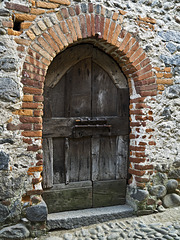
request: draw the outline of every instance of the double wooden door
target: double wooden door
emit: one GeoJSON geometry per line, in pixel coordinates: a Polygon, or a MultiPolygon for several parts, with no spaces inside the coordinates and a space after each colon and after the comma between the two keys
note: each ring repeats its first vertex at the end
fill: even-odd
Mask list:
{"type": "Polygon", "coordinates": [[[106,206],[124,204],[125,200],[126,190],[128,156],[129,112],[129,95],[126,80],[115,62],[108,56],[99,50],[90,45],[85,44],[70,48],[55,58],[49,69],[45,83],[44,100],[43,141],[44,161],[43,182],[44,192],[43,197],[48,206],[49,212],[57,212],[67,210],[106,206]]]}

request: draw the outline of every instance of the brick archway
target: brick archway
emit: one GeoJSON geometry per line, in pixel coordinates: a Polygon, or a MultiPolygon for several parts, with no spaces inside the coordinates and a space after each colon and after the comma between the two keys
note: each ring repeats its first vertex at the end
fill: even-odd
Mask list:
{"type": "Polygon", "coordinates": [[[153,166],[149,162],[146,153],[146,144],[155,145],[151,138],[147,139],[147,135],[153,130],[146,127],[146,121],[153,121],[152,112],[145,101],[148,96],[150,101],[157,93],[157,89],[156,80],[150,62],[143,49],[135,38],[129,33],[122,29],[118,13],[105,10],[102,6],[82,3],[69,7],[62,7],[60,11],[56,14],[57,19],[53,19],[46,17],[46,20],[40,20],[34,23],[26,33],[29,39],[28,40],[18,39],[22,44],[28,46],[27,53],[23,66],[22,79],[24,97],[20,117],[22,133],[24,140],[28,145],[27,150],[37,152],[36,157],[37,161],[35,165],[29,168],[28,174],[33,176],[32,182],[34,188],[26,194],[30,195],[41,194],[42,190],[40,173],[42,172],[43,158],[41,144],[37,144],[36,139],[41,140],[42,136],[42,120],[43,98],[43,87],[47,69],[54,57],[69,46],[83,41],[92,43],[114,58],[121,68],[127,79],[129,84],[130,94],[130,124],[131,128],[130,141],[130,163],[129,172],[132,176],[128,183],[143,188],[149,180],[149,177],[152,173],[153,166]]]}

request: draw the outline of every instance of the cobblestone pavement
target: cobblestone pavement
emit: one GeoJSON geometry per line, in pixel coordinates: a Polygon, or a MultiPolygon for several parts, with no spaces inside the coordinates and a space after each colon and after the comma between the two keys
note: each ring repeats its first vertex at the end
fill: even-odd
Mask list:
{"type": "Polygon", "coordinates": [[[155,214],[138,217],[132,217],[118,220],[114,220],[109,222],[98,224],[93,225],[76,229],[64,231],[54,231],[49,233],[45,236],[38,238],[33,239],[48,240],[120,240],[126,239],[131,240],[136,239],[140,239],[173,240],[180,240],[180,206],[172,209],[168,209],[164,212],[155,214]]]}

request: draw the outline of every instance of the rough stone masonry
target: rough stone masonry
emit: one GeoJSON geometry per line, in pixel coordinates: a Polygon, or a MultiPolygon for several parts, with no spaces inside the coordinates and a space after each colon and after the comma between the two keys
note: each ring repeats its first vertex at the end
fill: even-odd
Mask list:
{"type": "Polygon", "coordinates": [[[79,42],[90,41],[115,59],[121,68],[128,81],[130,93],[130,125],[131,129],[129,151],[129,178],[127,192],[127,203],[131,204],[139,215],[146,214],[180,205],[180,75],[180,0],[174,0],[91,0],[87,1],[83,0],[44,0],[40,1],[34,0],[0,0],[0,104],[1,108],[0,121],[0,229],[0,238],[4,227],[12,226],[10,232],[15,230],[19,233],[21,238],[31,235],[36,236],[44,231],[47,214],[47,208],[41,196],[42,192],[42,179],[41,175],[43,168],[42,133],[43,98],[43,87],[47,69],[55,56],[68,47],[79,42]]]}

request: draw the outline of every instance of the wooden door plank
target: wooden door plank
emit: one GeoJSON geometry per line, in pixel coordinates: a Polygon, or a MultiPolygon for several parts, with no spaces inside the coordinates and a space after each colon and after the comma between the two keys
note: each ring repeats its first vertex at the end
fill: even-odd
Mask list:
{"type": "Polygon", "coordinates": [[[52,138],[47,138],[43,139],[43,154],[44,158],[43,175],[43,186],[46,190],[46,188],[51,188],[53,185],[53,142],[52,138]]]}
{"type": "Polygon", "coordinates": [[[65,154],[65,183],[68,184],[69,182],[69,175],[70,173],[69,169],[70,161],[69,154],[70,150],[69,143],[69,138],[66,138],[65,141],[65,150],[64,148],[65,154]]]}
{"type": "Polygon", "coordinates": [[[69,70],[66,74],[66,96],[65,109],[66,117],[76,117],[85,116],[90,117],[91,115],[91,59],[89,58],[78,63],[69,70]]]}
{"type": "Polygon", "coordinates": [[[92,137],[91,142],[91,149],[92,153],[91,151],[92,157],[92,181],[96,181],[98,179],[99,167],[99,159],[100,143],[100,139],[97,137],[92,137]]]}
{"type": "Polygon", "coordinates": [[[127,88],[123,88],[125,89],[118,89],[117,102],[118,100],[118,116],[122,117],[126,117],[128,122],[130,121],[128,121],[129,115],[129,89],[127,88]]]}
{"type": "Polygon", "coordinates": [[[45,109],[43,118],[59,117],[63,117],[64,115],[64,108],[65,90],[65,76],[63,76],[63,77],[58,83],[55,87],[48,87],[45,83],[44,96],[44,103],[45,109]]]}
{"type": "Polygon", "coordinates": [[[65,143],[64,138],[53,138],[53,183],[56,184],[64,183],[65,181],[65,173],[64,154],[65,143]]]}
{"type": "Polygon", "coordinates": [[[98,64],[93,63],[93,68],[92,73],[93,71],[92,82],[92,115],[93,117],[106,116],[117,116],[117,88],[110,77],[109,76],[104,70],[97,65],[98,64]]]}
{"type": "Polygon", "coordinates": [[[116,137],[102,137],[101,135],[100,140],[100,146],[99,157],[98,180],[106,180],[115,179],[115,171],[116,167],[115,165],[116,161],[115,150],[116,149],[115,142],[116,137]]]}
{"type": "Polygon", "coordinates": [[[129,153],[128,144],[128,136],[117,136],[116,141],[116,162],[116,179],[127,179],[127,175],[128,161],[128,151],[129,153]]]}
{"type": "Polygon", "coordinates": [[[68,158],[67,171],[69,175],[69,182],[86,181],[91,179],[91,140],[90,138],[86,138],[74,139],[70,138],[69,141],[69,149],[68,158]]]}

